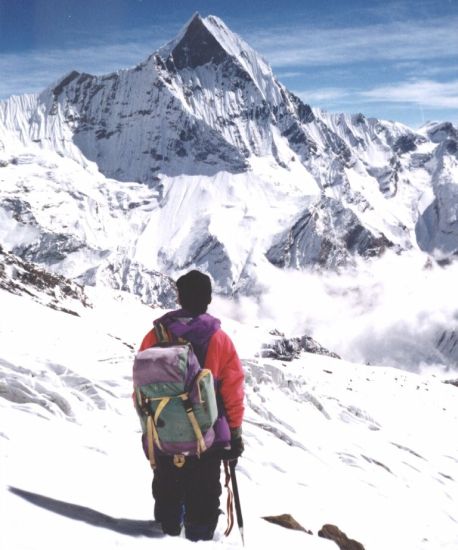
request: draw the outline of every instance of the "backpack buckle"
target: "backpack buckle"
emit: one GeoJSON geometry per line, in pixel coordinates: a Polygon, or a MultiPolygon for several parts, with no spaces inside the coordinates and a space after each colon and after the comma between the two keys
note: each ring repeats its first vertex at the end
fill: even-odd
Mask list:
{"type": "Polygon", "coordinates": [[[185,455],[181,454],[175,454],[173,460],[174,465],[178,468],[182,468],[184,466],[186,459],[185,455]]]}

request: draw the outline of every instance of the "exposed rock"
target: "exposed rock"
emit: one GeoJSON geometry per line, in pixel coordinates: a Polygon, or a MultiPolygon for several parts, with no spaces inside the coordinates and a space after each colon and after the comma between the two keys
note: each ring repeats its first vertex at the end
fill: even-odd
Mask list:
{"type": "Polygon", "coordinates": [[[267,259],[273,264],[279,267],[292,267],[298,269],[308,266],[318,265],[328,268],[335,268],[352,263],[352,256],[370,257],[381,255],[385,250],[394,245],[382,234],[377,235],[365,227],[353,211],[345,207],[337,200],[324,196],[319,202],[307,208],[290,228],[278,236],[275,243],[267,252],[267,259]]]}
{"type": "Polygon", "coordinates": [[[443,382],[446,384],[448,384],[458,387],[458,379],[454,379],[456,380],[447,380],[443,382]]]}
{"type": "Polygon", "coordinates": [[[346,534],[341,531],[337,526],[330,524],[325,524],[318,533],[318,536],[324,538],[332,540],[338,545],[341,550],[364,550],[364,546],[359,542],[348,538],[346,534]]]}
{"type": "Polygon", "coordinates": [[[103,258],[103,251],[98,251],[87,246],[84,242],[70,234],[58,233],[42,230],[37,239],[30,243],[15,246],[12,251],[16,255],[28,261],[36,263],[42,263],[51,266],[66,259],[71,254],[85,248],[90,249],[95,255],[99,254],[103,258]]]}
{"type": "MultiPolygon", "coordinates": [[[[162,271],[167,272],[177,270],[183,271],[189,269],[196,268],[211,274],[214,282],[215,291],[219,292],[223,294],[227,294],[231,291],[233,278],[232,270],[233,265],[225,244],[212,234],[207,235],[203,232],[203,237],[197,238],[192,242],[188,252],[189,256],[187,260],[183,262],[171,262],[168,258],[166,250],[161,249],[159,256],[162,261],[162,271]]],[[[197,226],[196,235],[200,232],[197,226]]]]}
{"type": "MultiPolygon", "coordinates": [[[[325,524],[318,533],[319,537],[331,540],[335,542],[341,550],[365,550],[363,545],[358,541],[351,539],[336,526],[331,524],[325,524]]],[[[269,522],[289,529],[301,531],[313,536],[313,532],[305,528],[300,524],[289,514],[283,514],[276,516],[266,516],[262,518],[269,522]]]]}
{"type": "Polygon", "coordinates": [[[29,295],[36,301],[54,309],[75,315],[79,315],[72,307],[72,302],[76,301],[86,307],[91,307],[91,303],[85,293],[83,287],[60,275],[52,273],[32,263],[23,260],[3,250],[0,245],[0,288],[17,295],[29,295]]]}
{"type": "Polygon", "coordinates": [[[417,147],[417,136],[414,134],[405,134],[397,139],[393,147],[394,151],[398,153],[398,154],[402,154],[414,151],[417,147]]]}
{"type": "Polygon", "coordinates": [[[337,354],[328,350],[315,341],[313,338],[305,335],[301,337],[287,338],[281,333],[277,331],[270,332],[275,338],[272,343],[263,344],[261,354],[262,357],[275,359],[283,361],[291,361],[299,357],[302,352],[306,352],[318,354],[339,359],[342,359],[337,354]]]}
{"type": "Polygon", "coordinates": [[[68,84],[80,76],[80,75],[81,74],[76,71],[72,71],[66,76],[54,87],[53,92],[54,96],[59,96],[63,91],[68,84]]]}
{"type": "Polygon", "coordinates": [[[190,23],[183,37],[175,47],[171,54],[173,63],[178,70],[180,70],[186,67],[194,69],[199,66],[204,65],[211,62],[216,63],[220,63],[227,58],[227,54],[219,43],[204,24],[200,16],[196,14],[190,23]]]}
{"type": "Polygon", "coordinates": [[[168,308],[174,308],[177,306],[176,299],[177,296],[175,282],[169,277],[157,271],[149,269],[134,261],[127,257],[115,257],[108,259],[97,267],[90,269],[77,278],[77,281],[87,285],[94,286],[100,284],[108,286],[112,288],[134,294],[140,298],[143,303],[150,306],[168,308]]]}
{"type": "Polygon", "coordinates": [[[447,360],[451,364],[458,366],[458,329],[451,329],[449,330],[444,330],[441,334],[437,341],[436,347],[447,360]]]}
{"type": "Polygon", "coordinates": [[[302,531],[308,534],[313,535],[312,531],[306,529],[301,525],[289,514],[284,514],[276,516],[269,516],[263,517],[266,521],[289,529],[302,531]]]}
{"type": "Polygon", "coordinates": [[[430,140],[435,143],[440,143],[446,140],[451,139],[458,140],[458,129],[454,125],[449,122],[440,122],[442,123],[433,124],[428,128],[427,133],[430,140]]]}
{"type": "Polygon", "coordinates": [[[439,259],[443,257],[449,257],[458,254],[458,189],[456,183],[444,181],[441,185],[436,186],[435,191],[435,198],[432,202],[419,217],[415,228],[415,232],[418,243],[421,249],[431,254],[439,259]]]}

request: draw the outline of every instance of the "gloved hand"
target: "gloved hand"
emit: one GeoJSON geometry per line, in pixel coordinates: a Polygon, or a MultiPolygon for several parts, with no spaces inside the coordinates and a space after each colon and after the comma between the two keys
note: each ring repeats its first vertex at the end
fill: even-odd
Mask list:
{"type": "Polygon", "coordinates": [[[244,445],[242,437],[242,427],[236,428],[231,428],[231,439],[230,443],[231,445],[230,449],[224,451],[224,457],[223,455],[224,460],[235,460],[239,458],[242,454],[244,450],[244,445]]]}

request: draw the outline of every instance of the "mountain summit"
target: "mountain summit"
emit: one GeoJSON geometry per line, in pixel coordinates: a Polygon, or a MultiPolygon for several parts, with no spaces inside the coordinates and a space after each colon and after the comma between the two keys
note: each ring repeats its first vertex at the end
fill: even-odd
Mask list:
{"type": "MultiPolygon", "coordinates": [[[[216,37],[211,31],[212,25],[204,21],[197,12],[176,40],[172,42],[173,48],[167,56],[167,60],[178,70],[185,68],[194,69],[207,63],[213,63],[217,64],[223,62],[227,57],[228,53],[220,43],[216,37]]],[[[160,53],[165,56],[168,48],[164,47],[160,53]]]]}
{"type": "Polygon", "coordinates": [[[263,78],[272,79],[272,71],[266,62],[245,42],[228,28],[221,19],[211,15],[203,19],[197,12],[190,21],[182,30],[175,39],[159,50],[159,54],[162,58],[167,60],[167,67],[179,70],[186,68],[195,69],[208,63],[216,65],[231,61],[238,63],[251,79],[257,83],[261,90],[265,91],[265,84],[263,78]]]}

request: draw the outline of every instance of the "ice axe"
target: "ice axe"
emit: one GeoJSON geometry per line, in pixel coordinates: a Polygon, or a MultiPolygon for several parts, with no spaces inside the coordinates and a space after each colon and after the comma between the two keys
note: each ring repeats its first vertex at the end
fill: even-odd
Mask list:
{"type": "MultiPolygon", "coordinates": [[[[237,522],[241,536],[242,540],[242,544],[244,547],[244,537],[243,520],[239,493],[236,475],[236,468],[237,460],[226,460],[225,463],[225,469],[229,468],[232,489],[235,505],[236,514],[237,522]]],[[[227,534],[231,531],[232,526],[228,527],[227,534]]]]}

